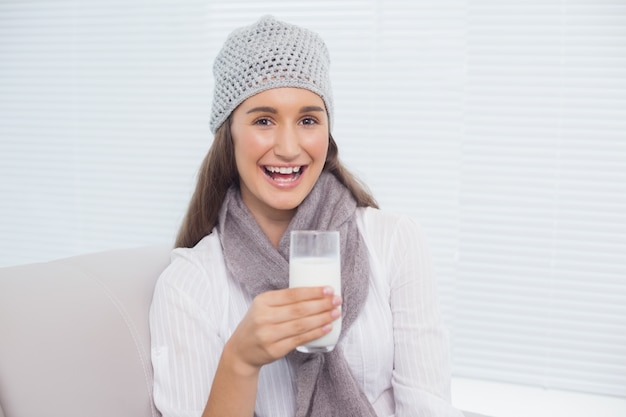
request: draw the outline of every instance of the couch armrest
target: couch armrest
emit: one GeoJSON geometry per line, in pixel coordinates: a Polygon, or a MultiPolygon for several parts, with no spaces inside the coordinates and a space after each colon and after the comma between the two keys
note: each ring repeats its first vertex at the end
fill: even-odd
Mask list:
{"type": "Polygon", "coordinates": [[[0,269],[0,395],[0,407],[7,417],[31,417],[47,415],[107,417],[155,417],[159,414],[152,403],[152,374],[148,314],[155,282],[161,272],[169,262],[169,247],[149,247],[96,253],[49,262],[0,269]]]}

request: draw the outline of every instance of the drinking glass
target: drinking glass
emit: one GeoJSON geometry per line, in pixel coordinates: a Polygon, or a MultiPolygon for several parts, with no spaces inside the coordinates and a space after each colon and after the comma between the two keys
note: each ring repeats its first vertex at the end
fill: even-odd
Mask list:
{"type": "MultiPolygon", "coordinates": [[[[289,288],[301,287],[326,286],[332,287],[337,295],[341,295],[340,239],[340,235],[338,231],[299,230],[290,232],[289,288]]],[[[331,332],[302,346],[297,347],[298,351],[308,353],[332,351],[337,343],[341,328],[341,317],[333,321],[331,332]]]]}

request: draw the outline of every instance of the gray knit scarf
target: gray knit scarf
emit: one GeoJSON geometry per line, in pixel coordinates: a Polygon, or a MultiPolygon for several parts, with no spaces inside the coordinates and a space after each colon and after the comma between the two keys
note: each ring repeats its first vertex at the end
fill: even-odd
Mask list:
{"type": "Polygon", "coordinates": [[[375,417],[376,413],[352,375],[341,349],[341,340],[356,318],[367,297],[369,273],[369,264],[365,244],[357,228],[355,216],[356,202],[348,190],[331,174],[323,172],[311,192],[299,207],[287,230],[280,240],[278,249],[273,246],[252,216],[243,202],[238,188],[230,187],[220,212],[217,227],[229,276],[240,282],[251,297],[270,290],[288,288],[288,268],[290,230],[339,230],[341,239],[342,307],[342,329],[339,343],[332,352],[326,353],[305,354],[294,350],[286,356],[296,373],[296,417],[375,417]]]}

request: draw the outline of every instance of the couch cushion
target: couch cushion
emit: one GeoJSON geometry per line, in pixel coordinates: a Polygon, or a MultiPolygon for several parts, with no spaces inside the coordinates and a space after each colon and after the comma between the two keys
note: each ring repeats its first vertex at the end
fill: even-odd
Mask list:
{"type": "Polygon", "coordinates": [[[49,415],[69,417],[124,417],[159,416],[152,402],[152,370],[150,362],[150,342],[148,316],[154,284],[160,273],[169,262],[169,247],[148,247],[91,254],[49,262],[0,269],[0,400],[0,407],[7,417],[31,417],[49,415]]]}

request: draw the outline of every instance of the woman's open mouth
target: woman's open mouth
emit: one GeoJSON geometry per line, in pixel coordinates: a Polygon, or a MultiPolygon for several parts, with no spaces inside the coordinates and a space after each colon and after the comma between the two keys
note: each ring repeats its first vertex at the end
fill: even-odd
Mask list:
{"type": "Polygon", "coordinates": [[[291,182],[297,180],[302,173],[304,172],[305,166],[292,166],[288,167],[282,166],[283,167],[273,166],[264,166],[265,174],[273,180],[279,182],[291,182]]]}

